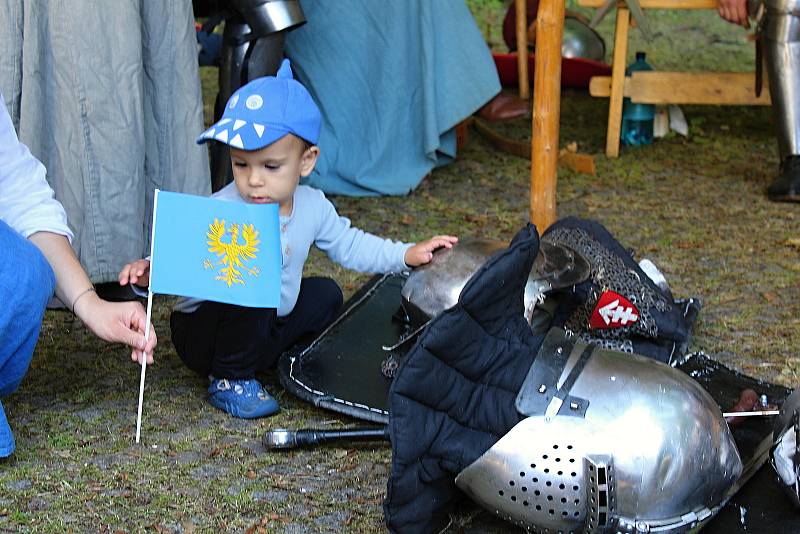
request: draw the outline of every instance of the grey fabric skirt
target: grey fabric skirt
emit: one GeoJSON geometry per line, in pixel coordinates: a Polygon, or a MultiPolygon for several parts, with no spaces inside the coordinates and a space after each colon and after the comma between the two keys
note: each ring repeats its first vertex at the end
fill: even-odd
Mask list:
{"type": "Polygon", "coordinates": [[[194,137],[204,129],[193,14],[191,0],[0,0],[0,87],[20,139],[47,168],[48,179],[67,212],[69,223],[75,234],[73,246],[94,283],[113,281],[122,265],[149,253],[150,226],[154,188],[204,195],[211,193],[206,148],[195,145],[194,137]]]}

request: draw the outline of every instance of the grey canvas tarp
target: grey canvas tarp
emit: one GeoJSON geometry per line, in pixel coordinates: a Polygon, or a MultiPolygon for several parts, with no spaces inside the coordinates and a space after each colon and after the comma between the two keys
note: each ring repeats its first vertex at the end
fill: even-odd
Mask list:
{"type": "Polygon", "coordinates": [[[74,247],[94,283],[116,280],[121,265],[148,254],[153,193],[155,188],[204,195],[211,192],[206,148],[195,145],[194,138],[204,128],[192,4],[187,0],[0,0],[0,87],[20,139],[47,168],[48,179],[67,212],[70,227],[75,231],[74,247]]]}

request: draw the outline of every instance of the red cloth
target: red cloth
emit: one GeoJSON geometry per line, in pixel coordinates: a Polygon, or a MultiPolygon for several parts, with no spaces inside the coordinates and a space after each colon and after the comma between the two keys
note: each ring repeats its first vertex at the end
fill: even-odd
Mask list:
{"type": "MultiPolygon", "coordinates": [[[[566,87],[585,88],[589,87],[589,80],[594,76],[611,76],[611,65],[584,58],[562,58],[561,86],[566,87]]],[[[516,52],[508,54],[492,54],[495,62],[501,84],[511,86],[518,84],[517,56],[516,52]]],[[[528,56],[528,69],[530,81],[533,82],[535,63],[535,55],[531,52],[528,56]]]]}

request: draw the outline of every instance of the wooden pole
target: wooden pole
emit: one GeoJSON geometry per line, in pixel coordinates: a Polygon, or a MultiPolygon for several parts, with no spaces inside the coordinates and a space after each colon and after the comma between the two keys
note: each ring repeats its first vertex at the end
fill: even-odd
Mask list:
{"type": "Polygon", "coordinates": [[[565,6],[563,0],[542,0],[539,5],[536,24],[535,67],[533,99],[532,137],[530,219],[536,226],[540,234],[556,220],[556,192],[560,114],[561,52],[565,6]]]}
{"type": "Polygon", "coordinates": [[[518,83],[519,97],[528,100],[530,96],[528,66],[527,18],[526,0],[515,0],[516,24],[517,50],[518,83]]]}
{"type": "Polygon", "coordinates": [[[630,24],[630,11],[621,3],[617,8],[617,14],[612,65],[612,71],[606,144],[606,155],[610,158],[616,158],[619,154],[621,123],[628,37],[628,32],[630,24]]]}

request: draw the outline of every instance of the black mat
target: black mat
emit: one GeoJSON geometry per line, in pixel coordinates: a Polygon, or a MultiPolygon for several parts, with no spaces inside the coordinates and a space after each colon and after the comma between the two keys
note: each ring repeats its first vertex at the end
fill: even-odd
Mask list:
{"type": "MultiPolygon", "coordinates": [[[[279,363],[280,380],[285,389],[304,400],[318,406],[372,422],[388,423],[388,395],[390,380],[381,374],[381,362],[389,356],[390,352],[382,350],[382,345],[392,346],[410,331],[410,327],[396,315],[401,301],[400,291],[405,280],[403,275],[387,275],[373,278],[345,303],[343,315],[308,347],[295,349],[283,355],[279,363]]],[[[398,348],[394,355],[399,358],[410,348],[411,343],[398,348]]]]}
{"type": "MultiPolygon", "coordinates": [[[[381,364],[392,352],[383,350],[382,346],[394,345],[410,333],[410,328],[400,317],[400,291],[406,278],[400,275],[387,275],[373,278],[347,302],[339,319],[309,346],[290,351],[281,358],[279,372],[282,385],[291,393],[314,405],[371,422],[388,423],[387,401],[390,381],[381,374],[381,364]]],[[[750,418],[733,427],[732,431],[745,467],[744,484],[714,519],[706,525],[703,531],[716,534],[800,532],[800,512],[794,509],[775,481],[771,467],[761,468],[771,441],[772,418],[750,418]]],[[[770,403],[780,405],[791,391],[786,388],[752,378],[732,370],[701,353],[687,356],[677,367],[691,376],[715,399],[723,411],[729,411],[737,402],[742,390],[748,388],[767,395],[770,403]]],[[[401,359],[414,340],[394,350],[394,356],[401,359]]]]}

